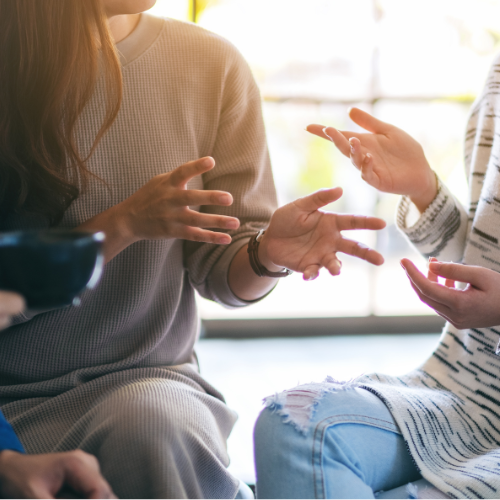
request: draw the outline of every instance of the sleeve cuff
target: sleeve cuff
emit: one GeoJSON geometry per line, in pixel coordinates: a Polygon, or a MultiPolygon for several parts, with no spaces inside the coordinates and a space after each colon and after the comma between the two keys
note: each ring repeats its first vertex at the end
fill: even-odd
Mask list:
{"type": "Polygon", "coordinates": [[[463,208],[443,182],[438,178],[438,192],[435,198],[424,213],[420,214],[408,196],[403,196],[398,206],[396,223],[399,230],[403,232],[414,246],[425,256],[438,256],[457,236],[461,237],[466,228],[467,216],[463,208]]]}
{"type": "Polygon", "coordinates": [[[248,301],[241,299],[234,294],[229,286],[228,275],[230,265],[234,257],[243,247],[247,245],[250,240],[251,236],[246,235],[239,239],[233,242],[222,255],[217,262],[211,272],[208,278],[208,282],[211,290],[221,304],[229,308],[235,308],[248,306],[261,300],[269,294],[272,290],[256,300],[248,301]]]}

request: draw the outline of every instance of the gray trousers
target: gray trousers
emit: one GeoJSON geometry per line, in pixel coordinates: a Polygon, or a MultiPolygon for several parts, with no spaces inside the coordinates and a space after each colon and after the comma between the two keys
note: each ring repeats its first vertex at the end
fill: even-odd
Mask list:
{"type": "Polygon", "coordinates": [[[236,419],[235,415],[202,378],[182,369],[168,368],[142,368],[115,373],[93,380],[55,397],[30,398],[16,401],[2,406],[6,416],[11,422],[28,452],[35,453],[81,449],[96,456],[99,460],[104,477],[109,481],[116,495],[121,498],[235,498],[239,482],[227,472],[229,460],[226,448],[226,441],[236,419]]]}

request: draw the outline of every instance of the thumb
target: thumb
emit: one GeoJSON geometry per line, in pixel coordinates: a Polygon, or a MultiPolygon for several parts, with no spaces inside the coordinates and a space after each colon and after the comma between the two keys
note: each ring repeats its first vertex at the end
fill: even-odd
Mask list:
{"type": "Polygon", "coordinates": [[[481,284],[481,275],[483,268],[476,266],[469,266],[461,264],[437,262],[429,262],[429,269],[432,273],[450,280],[468,283],[475,286],[481,284]]]}
{"type": "Polygon", "coordinates": [[[361,127],[370,132],[378,134],[385,134],[389,132],[393,126],[374,117],[368,113],[358,108],[351,108],[349,115],[352,121],[361,127]]]}
{"type": "Polygon", "coordinates": [[[296,200],[295,204],[299,209],[310,212],[317,210],[327,205],[336,201],[341,198],[343,192],[342,188],[338,187],[337,188],[327,189],[323,189],[309,195],[300,199],[296,200]]]}

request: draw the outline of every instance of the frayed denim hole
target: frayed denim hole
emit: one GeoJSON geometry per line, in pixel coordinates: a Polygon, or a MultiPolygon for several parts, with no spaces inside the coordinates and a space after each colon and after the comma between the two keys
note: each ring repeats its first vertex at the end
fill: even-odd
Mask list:
{"type": "Polygon", "coordinates": [[[329,393],[354,389],[359,386],[358,382],[361,377],[342,382],[336,380],[329,376],[321,383],[313,383],[300,385],[294,388],[268,397],[264,399],[265,407],[274,413],[275,412],[283,418],[283,423],[289,423],[294,426],[297,431],[303,434],[306,434],[310,426],[311,419],[313,418],[318,405],[322,398],[329,393]]]}

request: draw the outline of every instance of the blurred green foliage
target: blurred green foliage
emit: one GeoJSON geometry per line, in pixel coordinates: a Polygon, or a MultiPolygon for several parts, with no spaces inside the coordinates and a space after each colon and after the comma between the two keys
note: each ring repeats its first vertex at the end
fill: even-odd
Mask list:
{"type": "Polygon", "coordinates": [[[305,164],[301,170],[299,180],[300,185],[305,194],[324,188],[328,188],[333,187],[334,175],[332,151],[332,143],[318,137],[313,137],[308,143],[305,161],[305,164]]]}
{"type": "Polygon", "coordinates": [[[212,7],[219,3],[218,0],[190,0],[188,10],[188,18],[194,22],[198,22],[199,18],[208,7],[212,7]]]}

